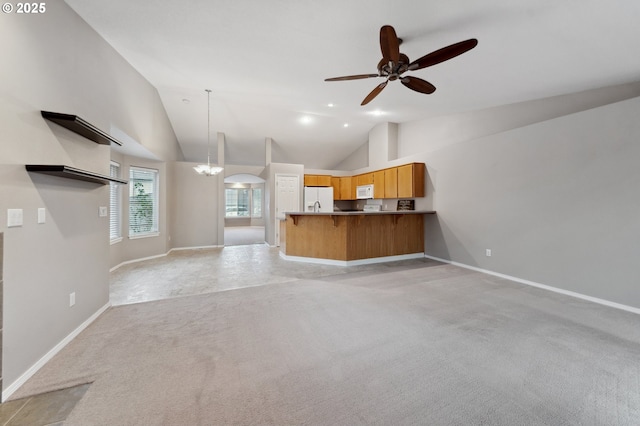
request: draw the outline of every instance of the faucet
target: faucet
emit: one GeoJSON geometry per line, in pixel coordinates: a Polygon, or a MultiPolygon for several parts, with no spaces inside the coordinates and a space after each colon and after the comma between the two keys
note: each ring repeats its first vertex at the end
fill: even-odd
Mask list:
{"type": "Polygon", "coordinates": [[[315,201],[313,207],[313,211],[315,212],[319,212],[319,211],[321,207],[320,203],[319,201],[315,201]],[[317,208],[316,206],[317,204],[317,208]]]}

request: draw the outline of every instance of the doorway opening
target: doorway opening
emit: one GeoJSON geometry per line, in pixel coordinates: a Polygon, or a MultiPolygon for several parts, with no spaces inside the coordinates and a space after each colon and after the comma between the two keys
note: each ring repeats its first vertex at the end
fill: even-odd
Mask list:
{"type": "Polygon", "coordinates": [[[265,234],[264,206],[265,182],[262,178],[248,174],[235,174],[225,178],[225,213],[224,242],[225,246],[264,244],[266,239],[265,234]]]}

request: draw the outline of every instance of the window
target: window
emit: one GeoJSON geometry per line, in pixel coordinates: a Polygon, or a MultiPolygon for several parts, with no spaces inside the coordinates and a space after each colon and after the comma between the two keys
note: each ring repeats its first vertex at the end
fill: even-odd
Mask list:
{"type": "Polygon", "coordinates": [[[153,169],[148,169],[132,167],[130,169],[129,194],[129,237],[148,236],[154,236],[158,234],[158,171],[153,169]]]}
{"type": "MultiPolygon", "coordinates": [[[[110,241],[113,243],[120,241],[122,237],[121,226],[121,185],[110,182],[110,204],[109,225],[110,241]]],[[[116,178],[120,178],[120,165],[115,162],[110,162],[110,177],[116,178]]]]}
{"type": "Polygon", "coordinates": [[[250,217],[249,202],[249,189],[245,188],[227,188],[225,191],[226,217],[250,217]]]}
{"type": "Polygon", "coordinates": [[[252,217],[257,218],[262,218],[262,188],[252,188],[252,195],[251,199],[252,203],[252,217]]]}
{"type": "Polygon", "coordinates": [[[225,217],[229,218],[231,217],[262,218],[262,188],[255,187],[253,188],[225,188],[225,202],[226,208],[225,217]]]}

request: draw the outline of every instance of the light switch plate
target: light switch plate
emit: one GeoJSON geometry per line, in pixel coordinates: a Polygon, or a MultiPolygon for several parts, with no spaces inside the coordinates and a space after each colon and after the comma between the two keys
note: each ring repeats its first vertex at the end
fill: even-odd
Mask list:
{"type": "Polygon", "coordinates": [[[99,216],[102,217],[107,217],[108,213],[108,210],[106,206],[100,206],[99,209],[99,216]]]}
{"type": "Polygon", "coordinates": [[[7,227],[19,227],[23,225],[23,209],[8,209],[7,212],[7,227]]]}
{"type": "Polygon", "coordinates": [[[44,224],[46,221],[46,212],[45,208],[38,208],[38,224],[44,224]]]}

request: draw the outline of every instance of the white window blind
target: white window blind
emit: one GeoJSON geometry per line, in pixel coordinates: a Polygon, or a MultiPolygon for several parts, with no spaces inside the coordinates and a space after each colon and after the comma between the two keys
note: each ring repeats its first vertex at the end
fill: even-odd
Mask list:
{"type": "MultiPolygon", "coordinates": [[[[122,238],[121,225],[121,185],[112,182],[110,185],[110,209],[109,222],[110,240],[113,241],[122,238]]],[[[115,162],[111,162],[110,167],[110,176],[114,178],[120,178],[120,165],[115,162]]]]}
{"type": "Polygon", "coordinates": [[[149,169],[134,167],[130,167],[129,194],[129,237],[158,234],[158,171],[153,169],[149,169]]]}

